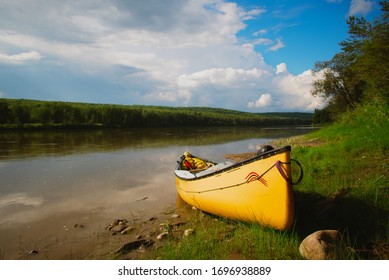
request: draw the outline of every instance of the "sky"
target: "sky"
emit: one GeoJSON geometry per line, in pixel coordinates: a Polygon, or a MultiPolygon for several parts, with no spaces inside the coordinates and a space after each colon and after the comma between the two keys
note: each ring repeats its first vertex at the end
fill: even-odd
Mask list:
{"type": "Polygon", "coordinates": [[[347,19],[350,15],[372,17],[380,12],[378,1],[368,0],[229,0],[50,0],[0,0],[0,97],[8,98],[133,105],[131,104],[173,106],[204,106],[251,112],[313,112],[315,108],[323,108],[324,100],[311,96],[311,83],[319,76],[313,76],[311,71],[316,62],[329,60],[340,51],[339,42],[347,38],[347,19]]]}

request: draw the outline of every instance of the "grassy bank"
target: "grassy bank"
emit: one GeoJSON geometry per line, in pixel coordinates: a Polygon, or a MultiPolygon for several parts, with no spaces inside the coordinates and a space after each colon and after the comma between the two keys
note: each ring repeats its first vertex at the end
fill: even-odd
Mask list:
{"type": "Polygon", "coordinates": [[[389,197],[388,158],[389,131],[388,108],[383,106],[366,105],[345,116],[339,123],[300,137],[278,141],[275,145],[292,145],[292,157],[302,163],[305,174],[303,182],[299,185],[294,187],[295,193],[296,220],[293,228],[282,232],[252,224],[226,220],[193,210],[182,227],[170,227],[171,234],[167,239],[145,256],[145,258],[162,259],[301,259],[298,249],[300,242],[308,235],[316,230],[329,229],[338,229],[342,235],[341,245],[336,254],[337,259],[389,259],[389,197]],[[188,228],[194,229],[194,234],[183,238],[183,231],[188,228]]]}

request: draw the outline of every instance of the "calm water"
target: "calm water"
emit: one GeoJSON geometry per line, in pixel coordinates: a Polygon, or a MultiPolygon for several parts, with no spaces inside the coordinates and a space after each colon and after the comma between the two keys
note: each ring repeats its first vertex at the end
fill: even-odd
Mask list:
{"type": "Polygon", "coordinates": [[[205,128],[200,129],[97,130],[75,131],[0,132],[0,230],[5,229],[9,230],[17,226],[28,226],[55,217],[59,218],[68,215],[78,215],[82,217],[88,213],[101,212],[106,218],[127,216],[142,217],[151,214],[175,203],[176,196],[174,170],[178,159],[186,150],[198,156],[218,161],[225,161],[224,154],[255,151],[257,147],[274,139],[306,133],[305,129],[277,129],[239,128],[229,129],[205,128]]]}

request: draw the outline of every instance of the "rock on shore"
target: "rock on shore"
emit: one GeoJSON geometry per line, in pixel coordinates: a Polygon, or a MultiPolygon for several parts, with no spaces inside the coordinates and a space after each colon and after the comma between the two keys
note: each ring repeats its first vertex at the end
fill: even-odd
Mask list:
{"type": "Polygon", "coordinates": [[[340,238],[340,233],[336,230],[320,230],[313,233],[305,238],[300,245],[299,250],[300,254],[306,259],[311,260],[330,260],[335,258],[335,251],[338,245],[338,242],[340,238]]]}

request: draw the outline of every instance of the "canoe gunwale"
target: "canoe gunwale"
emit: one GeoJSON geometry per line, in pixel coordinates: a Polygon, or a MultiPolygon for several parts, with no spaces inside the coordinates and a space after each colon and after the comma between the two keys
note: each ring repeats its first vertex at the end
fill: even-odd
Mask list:
{"type": "Polygon", "coordinates": [[[255,156],[255,157],[245,160],[237,162],[232,165],[222,169],[200,176],[196,176],[196,175],[192,173],[195,176],[192,178],[187,178],[181,177],[176,174],[176,177],[184,181],[194,181],[203,179],[209,177],[215,176],[225,172],[227,172],[245,165],[249,164],[253,162],[271,157],[278,154],[291,151],[291,146],[285,146],[280,148],[268,151],[255,156]]]}

